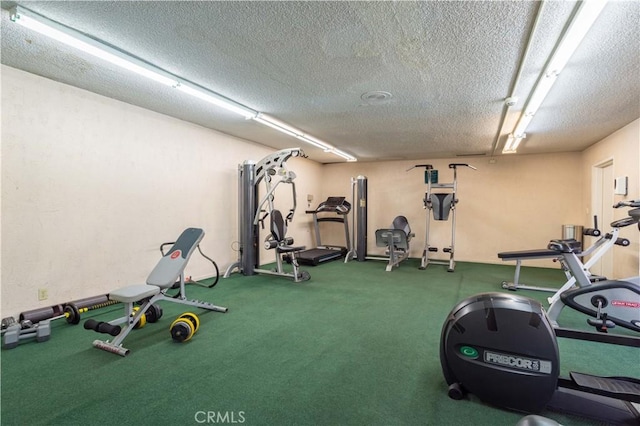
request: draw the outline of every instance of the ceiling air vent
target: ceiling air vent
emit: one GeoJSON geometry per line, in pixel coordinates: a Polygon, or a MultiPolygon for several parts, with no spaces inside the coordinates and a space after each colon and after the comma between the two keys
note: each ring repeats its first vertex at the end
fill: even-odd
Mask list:
{"type": "Polygon", "coordinates": [[[460,154],[456,154],[456,157],[471,157],[480,156],[484,156],[487,154],[485,153],[464,153],[460,154]]]}
{"type": "Polygon", "coordinates": [[[387,102],[394,96],[390,92],[382,91],[370,91],[362,94],[361,99],[367,103],[372,105],[377,104],[382,104],[387,102]]]}

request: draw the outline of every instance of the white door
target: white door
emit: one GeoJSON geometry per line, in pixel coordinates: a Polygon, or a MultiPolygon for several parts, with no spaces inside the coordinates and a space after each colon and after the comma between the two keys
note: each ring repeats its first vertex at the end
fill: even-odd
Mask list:
{"type": "MultiPolygon", "coordinates": [[[[610,223],[613,222],[614,184],[613,161],[610,160],[596,166],[594,170],[594,188],[595,192],[592,196],[594,207],[594,212],[598,217],[598,225],[603,234],[611,230],[610,223]]],[[[605,276],[609,279],[615,278],[613,275],[614,270],[613,265],[613,249],[611,249],[590,269],[593,274],[605,276]]]]}

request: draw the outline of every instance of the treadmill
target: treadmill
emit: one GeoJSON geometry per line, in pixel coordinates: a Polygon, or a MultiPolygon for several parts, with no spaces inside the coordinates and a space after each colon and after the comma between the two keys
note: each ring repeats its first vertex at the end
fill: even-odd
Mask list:
{"type": "Polygon", "coordinates": [[[316,238],[318,247],[302,251],[297,254],[296,258],[300,264],[316,266],[324,262],[343,258],[349,251],[351,247],[348,222],[348,215],[351,210],[351,204],[343,197],[329,197],[324,201],[314,210],[307,210],[306,214],[312,214],[316,238]],[[345,235],[346,247],[340,246],[322,245],[319,226],[320,222],[332,222],[343,223],[345,235]]]}

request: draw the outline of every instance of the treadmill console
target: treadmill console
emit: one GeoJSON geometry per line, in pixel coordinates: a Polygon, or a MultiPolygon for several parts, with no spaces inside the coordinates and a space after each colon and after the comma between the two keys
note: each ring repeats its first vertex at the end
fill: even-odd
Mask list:
{"type": "Polygon", "coordinates": [[[334,212],[340,214],[346,214],[350,212],[351,208],[351,204],[347,201],[345,197],[328,197],[326,201],[322,202],[317,208],[314,212],[334,212]]]}

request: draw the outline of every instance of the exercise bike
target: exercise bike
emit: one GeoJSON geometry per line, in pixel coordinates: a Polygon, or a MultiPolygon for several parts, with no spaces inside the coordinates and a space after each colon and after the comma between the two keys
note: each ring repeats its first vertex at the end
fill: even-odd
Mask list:
{"type": "MultiPolygon", "coordinates": [[[[596,319],[588,319],[588,323],[600,332],[606,332],[617,325],[640,333],[640,277],[633,277],[620,280],[607,280],[594,282],[590,281],[588,267],[579,260],[579,245],[572,244],[570,240],[552,240],[547,248],[556,252],[566,266],[577,283],[578,287],[567,290],[565,284],[549,301],[550,305],[547,310],[547,314],[553,324],[557,325],[558,318],[565,305],[596,319]]],[[[624,238],[618,238],[619,229],[625,227],[636,224],[640,228],[640,200],[629,201],[617,203],[613,208],[628,207],[636,207],[628,212],[628,216],[624,218],[611,223],[612,232],[602,237],[614,241],[623,246],[629,246],[629,241],[624,238]]]]}
{"type": "MultiPolygon", "coordinates": [[[[640,337],[602,333],[614,323],[637,331],[638,321],[623,320],[617,311],[612,314],[606,311],[615,307],[621,290],[629,291],[628,309],[633,312],[640,312],[640,291],[637,284],[627,281],[606,281],[604,286],[597,284],[564,292],[560,297],[567,306],[595,304],[594,308],[584,312],[596,317],[595,324],[591,318],[589,324],[596,327],[596,332],[561,328],[549,316],[539,302],[523,296],[500,293],[485,293],[469,297],[458,303],[450,312],[441,332],[440,357],[443,374],[448,385],[448,395],[454,399],[461,399],[469,392],[483,401],[496,406],[522,412],[537,413],[546,408],[593,418],[601,421],[622,424],[639,424],[640,414],[633,403],[640,404],[640,379],[628,377],[601,377],[572,371],[569,378],[560,377],[558,337],[640,348],[640,337]]],[[[629,218],[623,219],[624,223],[613,222],[620,227],[640,222],[640,209],[636,208],[629,212],[629,218]]],[[[619,205],[635,207],[636,201],[619,205]]]]}

